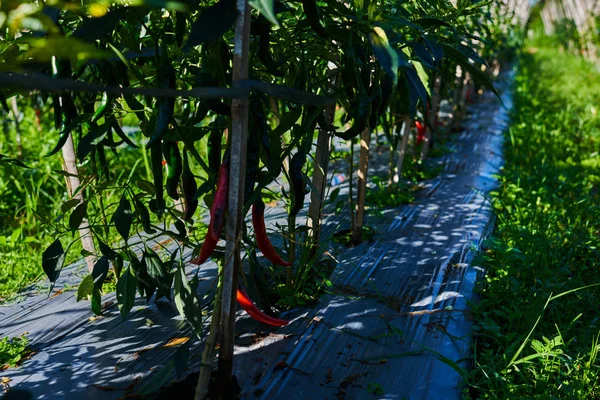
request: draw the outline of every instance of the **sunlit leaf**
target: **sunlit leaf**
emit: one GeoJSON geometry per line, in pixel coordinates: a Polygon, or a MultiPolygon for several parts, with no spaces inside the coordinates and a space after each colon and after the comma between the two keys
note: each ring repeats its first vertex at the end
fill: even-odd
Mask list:
{"type": "Polygon", "coordinates": [[[88,274],[79,284],[76,296],[76,301],[78,302],[91,296],[94,286],[94,282],[93,278],[91,274],[88,274]]]}
{"type": "Polygon", "coordinates": [[[119,278],[116,287],[116,295],[119,309],[122,318],[125,319],[134,305],[137,285],[137,280],[130,268],[127,268],[119,278]]]}
{"type": "Polygon", "coordinates": [[[51,283],[55,283],[59,276],[65,259],[66,254],[65,254],[61,243],[59,239],[56,239],[44,252],[42,258],[42,266],[43,270],[48,277],[51,283]]]}
{"type": "Polygon", "coordinates": [[[129,238],[129,234],[133,218],[132,212],[131,205],[125,196],[122,196],[118,207],[115,213],[114,213],[112,222],[114,223],[118,232],[124,240],[126,243],[129,238]]]}
{"type": "Polygon", "coordinates": [[[372,49],[379,63],[390,76],[396,84],[398,77],[399,60],[397,52],[390,45],[385,31],[380,27],[376,26],[368,35],[369,40],[372,49]]]}

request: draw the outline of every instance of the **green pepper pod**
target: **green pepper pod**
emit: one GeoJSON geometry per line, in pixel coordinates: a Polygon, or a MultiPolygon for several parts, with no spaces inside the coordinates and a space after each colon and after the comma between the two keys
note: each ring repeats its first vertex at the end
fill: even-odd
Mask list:
{"type": "MultiPolygon", "coordinates": [[[[157,100],[158,106],[158,114],[155,127],[151,137],[147,145],[147,148],[151,148],[157,141],[160,141],[166,132],[171,121],[174,113],[175,99],[162,97],[157,100]]],[[[164,88],[171,89],[175,88],[176,80],[174,69],[169,62],[160,66],[158,72],[158,77],[159,87],[164,88]]]]}
{"type": "Polygon", "coordinates": [[[189,221],[193,216],[198,206],[198,200],[195,196],[198,188],[194,175],[193,175],[189,166],[189,162],[187,153],[184,149],[183,161],[182,184],[183,193],[184,197],[184,221],[189,221]]]}
{"type": "Polygon", "coordinates": [[[96,122],[106,114],[110,109],[112,105],[113,99],[114,101],[114,96],[104,92],[102,95],[102,99],[100,104],[96,111],[94,113],[91,119],[92,123],[96,122]]]}
{"type": "Polygon", "coordinates": [[[290,216],[296,216],[303,206],[306,193],[306,186],[303,175],[302,170],[306,161],[306,154],[302,151],[298,151],[292,158],[290,165],[290,173],[291,187],[293,192],[292,205],[290,209],[290,216]]]}
{"type": "Polygon", "coordinates": [[[179,199],[177,189],[182,173],[182,158],[177,143],[171,141],[163,143],[163,153],[166,161],[167,169],[166,189],[168,194],[172,199],[177,200],[179,199]]]}
{"type": "Polygon", "coordinates": [[[153,143],[150,149],[151,166],[153,175],[155,194],[155,200],[154,207],[151,207],[152,211],[160,217],[161,217],[165,207],[165,204],[163,190],[163,169],[162,162],[163,158],[162,143],[160,140],[154,143],[153,143]]]}

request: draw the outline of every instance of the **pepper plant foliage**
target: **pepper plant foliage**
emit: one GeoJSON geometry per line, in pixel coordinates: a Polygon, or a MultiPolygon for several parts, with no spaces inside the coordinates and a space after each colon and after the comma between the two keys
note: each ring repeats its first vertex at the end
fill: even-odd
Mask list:
{"type": "MultiPolygon", "coordinates": [[[[219,166],[227,156],[227,130],[231,123],[231,98],[248,95],[251,108],[245,186],[245,210],[258,201],[271,183],[283,177],[291,181],[291,192],[278,195],[289,204],[288,212],[296,214],[304,202],[307,165],[315,148],[314,135],[317,128],[351,141],[367,127],[374,131],[387,114],[415,116],[428,100],[433,75],[447,75],[450,87],[458,64],[479,83],[493,90],[491,82],[482,69],[486,35],[490,33],[492,2],[461,0],[454,3],[443,1],[269,1],[253,2],[248,80],[232,85],[233,26],[237,16],[234,0],[190,2],[143,0],[134,2],[78,3],[55,1],[43,3],[2,2],[0,25],[5,34],[0,41],[0,78],[2,106],[10,96],[35,96],[54,119],[55,142],[49,156],[55,157],[72,137],[77,157],[83,202],[73,199],[65,202],[55,216],[39,217],[55,231],[57,239],[43,254],[43,269],[53,283],[58,279],[65,257],[83,220],[88,223],[99,251],[94,269],[79,288],[78,298],[91,297],[94,312],[101,313],[101,289],[112,264],[119,307],[124,318],[131,309],[136,292],[150,300],[153,296],[170,298],[174,282],[175,300],[182,315],[200,332],[200,305],[196,293],[197,280],[186,281],[182,254],[186,247],[197,253],[206,231],[201,219],[206,210],[198,202],[210,207],[216,189],[219,166]],[[331,102],[338,104],[343,112],[340,123],[350,128],[336,126],[323,119],[323,106],[331,102]],[[135,165],[132,171],[121,171],[120,159],[133,151],[147,172],[144,176],[135,165]],[[152,243],[166,236],[180,244],[178,250],[165,256],[152,243]],[[288,156],[295,171],[281,168],[288,156]],[[141,134],[126,132],[123,126],[138,128],[141,134]],[[106,204],[109,193],[120,200],[106,204]]],[[[251,229],[244,234],[249,251],[255,247],[251,229]]],[[[13,157],[3,155],[0,162],[15,162],[13,157]]]]}

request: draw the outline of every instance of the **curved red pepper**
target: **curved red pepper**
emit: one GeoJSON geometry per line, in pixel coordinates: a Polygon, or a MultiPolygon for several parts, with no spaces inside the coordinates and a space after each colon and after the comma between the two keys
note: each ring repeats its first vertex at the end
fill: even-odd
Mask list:
{"type": "Polygon", "coordinates": [[[264,214],[265,206],[263,200],[259,199],[252,205],[252,221],[257,245],[260,250],[267,259],[274,264],[285,266],[290,266],[291,264],[281,258],[274,248],[267,235],[264,220],[264,214]]]}
{"type": "Polygon", "coordinates": [[[287,325],[289,322],[282,319],[271,317],[267,315],[260,311],[248,296],[246,292],[242,288],[238,288],[237,293],[237,300],[241,307],[249,316],[258,321],[271,326],[281,327],[287,325]]]}
{"type": "Polygon", "coordinates": [[[227,207],[228,181],[228,168],[229,164],[227,159],[225,159],[220,168],[218,180],[218,184],[213,201],[210,214],[211,216],[206,237],[201,249],[200,254],[195,258],[190,261],[192,264],[199,265],[207,261],[214,250],[219,240],[223,225],[225,212],[227,207]]]}
{"type": "Polygon", "coordinates": [[[417,135],[416,144],[418,145],[423,141],[424,141],[426,133],[426,128],[425,124],[424,124],[419,121],[415,121],[415,125],[417,129],[417,135]]]}
{"type": "Polygon", "coordinates": [[[218,240],[222,230],[225,212],[227,207],[228,187],[228,172],[229,163],[227,159],[225,159],[220,167],[216,192],[213,200],[213,204],[210,212],[211,216],[209,228],[207,235],[213,235],[213,239],[218,240]]]}
{"type": "Polygon", "coordinates": [[[216,247],[218,240],[218,234],[216,240],[212,231],[212,225],[209,225],[208,231],[203,244],[199,255],[195,258],[189,262],[196,265],[200,265],[207,261],[210,256],[216,247]]]}

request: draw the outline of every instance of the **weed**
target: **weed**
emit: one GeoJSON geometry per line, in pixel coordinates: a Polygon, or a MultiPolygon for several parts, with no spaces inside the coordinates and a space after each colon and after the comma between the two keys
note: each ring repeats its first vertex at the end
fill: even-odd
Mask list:
{"type": "Polygon", "coordinates": [[[29,345],[29,340],[24,334],[23,336],[10,338],[4,337],[0,339],[0,370],[12,367],[18,366],[21,361],[31,352],[29,345]]]}
{"type": "Polygon", "coordinates": [[[485,282],[480,286],[481,301],[474,309],[476,341],[475,366],[468,375],[465,396],[470,398],[535,399],[558,398],[598,398],[600,367],[596,361],[600,326],[599,302],[600,262],[600,238],[597,225],[600,215],[598,186],[600,170],[597,158],[600,135],[600,118],[593,110],[600,102],[600,74],[591,64],[550,47],[539,47],[538,51],[522,55],[516,82],[513,119],[507,138],[505,154],[506,164],[500,179],[500,188],[491,195],[498,217],[497,228],[480,260],[487,270],[485,282]]]}

